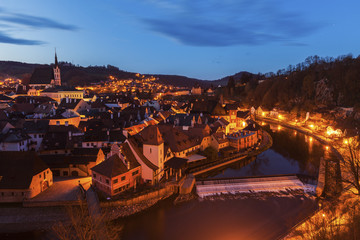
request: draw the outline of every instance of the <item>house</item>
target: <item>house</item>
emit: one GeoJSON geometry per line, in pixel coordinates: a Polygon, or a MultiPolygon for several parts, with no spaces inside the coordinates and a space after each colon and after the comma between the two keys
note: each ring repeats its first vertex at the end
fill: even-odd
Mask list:
{"type": "Polygon", "coordinates": [[[5,120],[0,120],[0,134],[6,134],[9,130],[14,128],[14,126],[12,124],[5,120]]]}
{"type": "Polygon", "coordinates": [[[213,132],[225,132],[223,133],[227,134],[231,131],[230,130],[229,122],[223,118],[221,118],[219,119],[209,126],[211,127],[213,132]]]}
{"type": "Polygon", "coordinates": [[[201,95],[203,90],[202,89],[200,86],[201,85],[196,84],[196,85],[192,87],[191,92],[192,95],[201,95]]]}
{"type": "Polygon", "coordinates": [[[226,138],[225,134],[221,132],[218,132],[211,135],[211,146],[219,152],[220,150],[229,146],[229,140],[230,139],[226,138]]]}
{"type": "Polygon", "coordinates": [[[85,131],[83,140],[82,145],[83,148],[99,148],[103,147],[110,146],[113,144],[119,143],[123,143],[126,139],[121,130],[111,129],[104,130],[98,129],[96,130],[85,131]]]}
{"type": "Polygon", "coordinates": [[[14,129],[9,129],[9,131],[8,132],[4,134],[0,134],[0,151],[28,151],[31,139],[31,137],[22,129],[12,128],[14,129]]]}
{"type": "Polygon", "coordinates": [[[49,120],[35,119],[33,120],[26,120],[23,125],[23,128],[25,132],[29,135],[31,139],[31,143],[29,146],[29,150],[39,151],[37,150],[39,150],[44,137],[48,129],[49,125],[49,120]]]}
{"type": "Polygon", "coordinates": [[[0,152],[0,202],[21,202],[26,199],[33,198],[50,187],[53,183],[53,176],[51,171],[47,165],[41,160],[35,152],[29,151],[27,152],[0,152]]]}
{"type": "Polygon", "coordinates": [[[85,134],[81,130],[72,125],[66,126],[55,126],[49,125],[48,130],[43,139],[40,149],[41,154],[69,154],[73,149],[81,146],[82,140],[85,134]]]}
{"type": "Polygon", "coordinates": [[[76,127],[78,127],[80,123],[81,119],[80,114],[72,110],[67,109],[65,110],[60,110],[56,111],[56,114],[52,115],[48,118],[49,120],[49,125],[54,125],[58,126],[62,125],[67,126],[72,125],[76,127]]]}
{"type": "Polygon", "coordinates": [[[238,111],[236,117],[236,127],[239,128],[245,128],[247,126],[246,121],[250,120],[251,118],[251,116],[250,111],[238,111]]]}
{"type": "Polygon", "coordinates": [[[103,192],[107,195],[112,196],[116,195],[130,188],[136,187],[137,182],[141,176],[141,166],[136,160],[136,159],[128,145],[129,144],[123,144],[120,148],[120,154],[122,157],[120,158],[118,154],[115,154],[101,163],[91,168],[92,174],[92,184],[99,190],[103,192]]]}
{"type": "Polygon", "coordinates": [[[40,158],[49,166],[52,171],[54,176],[61,176],[65,177],[70,176],[74,177],[79,176],[83,177],[91,175],[91,168],[105,160],[105,156],[102,150],[98,148],[87,149],[79,148],[74,148],[69,154],[45,155],[40,155],[40,158]]]}
{"type": "Polygon", "coordinates": [[[255,146],[255,145],[258,141],[258,139],[256,133],[251,131],[241,130],[240,131],[233,133],[227,136],[227,137],[229,140],[229,146],[230,146],[236,149],[237,151],[244,150],[251,147],[255,146]]]}
{"type": "Polygon", "coordinates": [[[62,109],[66,110],[67,109],[72,110],[79,113],[86,111],[91,109],[91,105],[86,102],[82,99],[77,99],[65,98],[63,99],[62,99],[58,107],[58,109],[62,109]]]}

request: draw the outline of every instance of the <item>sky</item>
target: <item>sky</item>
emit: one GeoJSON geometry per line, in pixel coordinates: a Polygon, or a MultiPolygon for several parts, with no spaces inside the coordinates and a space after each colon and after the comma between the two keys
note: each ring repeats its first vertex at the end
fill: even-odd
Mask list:
{"type": "Polygon", "coordinates": [[[206,0],[94,0],[90,1],[78,0],[47,1],[43,0],[0,0],[0,60],[4,60],[48,64],[54,62],[54,52],[56,48],[59,61],[65,61],[84,66],[95,65],[102,66],[110,64],[126,71],[155,74],[175,74],[207,80],[214,80],[243,71],[255,73],[275,72],[280,69],[303,62],[307,56],[335,57],[351,53],[356,58],[360,53],[360,32],[359,28],[360,18],[360,1],[350,0],[345,1],[325,0],[206,0]]]}

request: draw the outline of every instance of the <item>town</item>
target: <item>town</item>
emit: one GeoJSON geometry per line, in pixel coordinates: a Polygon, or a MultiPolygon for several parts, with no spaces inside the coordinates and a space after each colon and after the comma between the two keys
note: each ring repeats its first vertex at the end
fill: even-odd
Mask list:
{"type": "MultiPolygon", "coordinates": [[[[340,154],[329,144],[346,146],[348,141],[359,135],[357,127],[344,121],[353,113],[353,108],[338,108],[330,111],[301,113],[263,106],[245,104],[224,96],[222,86],[204,88],[197,84],[188,88],[162,84],[156,81],[156,77],[137,74],[135,79],[119,79],[109,74],[107,81],[86,86],[69,87],[62,83],[60,66],[55,52],[55,62],[47,67],[35,68],[28,84],[22,84],[21,79],[6,79],[1,83],[0,93],[0,203],[16,203],[26,208],[77,205],[86,203],[91,217],[101,214],[101,208],[112,211],[106,216],[111,220],[132,215],[149,208],[158,202],[175,195],[175,203],[192,200],[196,195],[203,197],[240,191],[298,191],[299,187],[307,197],[308,191],[319,197],[338,194],[339,190],[329,191],[329,182],[339,185],[337,173],[329,177],[330,163],[321,163],[317,186],[306,184],[312,176],[274,176],[249,180],[262,182],[261,189],[250,188],[242,190],[245,179],[220,180],[216,182],[200,178],[205,174],[237,162],[249,163],[272,146],[273,140],[263,126],[270,123],[270,131],[277,131],[284,127],[309,135],[310,142],[316,139],[334,152],[340,154]],[[218,188],[222,183],[227,188],[218,188]]],[[[332,167],[340,168],[335,162],[332,167]]]]}

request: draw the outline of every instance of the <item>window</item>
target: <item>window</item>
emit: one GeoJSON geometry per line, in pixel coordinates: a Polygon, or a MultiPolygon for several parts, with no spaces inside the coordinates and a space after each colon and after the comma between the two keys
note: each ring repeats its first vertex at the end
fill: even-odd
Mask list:
{"type": "Polygon", "coordinates": [[[22,196],[24,196],[24,192],[22,192],[22,196]]]}
{"type": "Polygon", "coordinates": [[[13,197],[15,195],[13,191],[12,194],[13,197]]]}
{"type": "Polygon", "coordinates": [[[109,179],[106,179],[106,184],[109,184],[109,179]]]}
{"type": "Polygon", "coordinates": [[[4,196],[4,192],[1,192],[1,196],[4,196]]]}
{"type": "Polygon", "coordinates": [[[132,175],[133,176],[138,174],[139,172],[139,170],[137,170],[133,172],[132,175]]]}
{"type": "Polygon", "coordinates": [[[152,149],[150,147],[150,153],[152,153],[152,149]]]}
{"type": "Polygon", "coordinates": [[[122,176],[121,179],[121,181],[124,181],[126,177],[124,176],[122,176]]]}
{"type": "Polygon", "coordinates": [[[113,185],[114,184],[118,183],[118,179],[114,179],[113,181],[113,185]]]}
{"type": "Polygon", "coordinates": [[[94,173],[93,172],[93,177],[96,178],[96,174],[94,173]]]}
{"type": "Polygon", "coordinates": [[[68,171],[63,171],[63,176],[68,176],[68,171]]]}
{"type": "Polygon", "coordinates": [[[39,174],[39,178],[41,179],[41,174],[39,174]]]}

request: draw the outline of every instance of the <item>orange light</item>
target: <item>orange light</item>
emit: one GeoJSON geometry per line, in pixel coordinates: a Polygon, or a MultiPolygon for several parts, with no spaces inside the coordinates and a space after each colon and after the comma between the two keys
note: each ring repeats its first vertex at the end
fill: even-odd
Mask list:
{"type": "Polygon", "coordinates": [[[329,150],[329,146],[326,146],[326,150],[329,150]]]}
{"type": "Polygon", "coordinates": [[[345,139],[344,142],[344,144],[348,144],[348,140],[345,139]]]}

